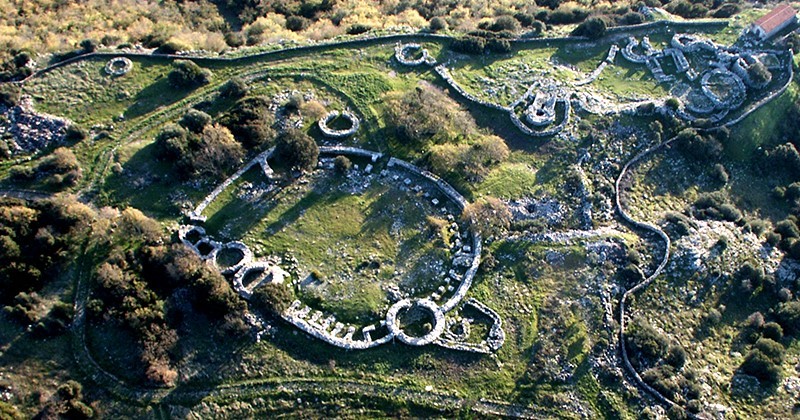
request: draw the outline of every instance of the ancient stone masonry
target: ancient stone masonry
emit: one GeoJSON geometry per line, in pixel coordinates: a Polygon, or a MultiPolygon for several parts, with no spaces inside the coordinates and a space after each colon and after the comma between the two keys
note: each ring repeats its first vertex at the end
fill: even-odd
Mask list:
{"type": "MultiPolygon", "coordinates": [[[[688,121],[694,121],[702,117],[716,123],[721,121],[733,111],[741,107],[748,98],[748,89],[759,90],[766,88],[770,81],[771,75],[765,83],[753,83],[749,75],[749,68],[761,62],[760,57],[769,62],[771,70],[782,69],[780,52],[766,51],[757,52],[718,45],[708,40],[692,35],[678,33],[672,37],[669,47],[662,50],[655,50],[645,36],[640,44],[632,36],[621,53],[630,62],[646,64],[654,78],[661,83],[675,83],[673,93],[684,105],[685,110],[676,110],[676,115],[688,121]],[[663,65],[666,58],[670,58],[675,68],[675,74],[666,74],[663,65]],[[687,55],[700,55],[692,61],[687,55]],[[678,78],[685,77],[685,82],[678,78]]],[[[786,67],[791,67],[790,59],[786,67]]]]}
{"type": "Polygon", "coordinates": [[[329,112],[319,120],[318,125],[320,130],[326,137],[338,139],[348,137],[356,133],[360,126],[360,121],[356,115],[349,111],[344,111],[341,113],[335,110],[329,112]],[[348,120],[351,125],[349,128],[339,130],[330,128],[328,124],[340,116],[348,120]]]}
{"type": "Polygon", "coordinates": [[[608,54],[605,60],[600,63],[597,68],[590,73],[587,77],[575,83],[575,86],[582,86],[591,83],[597,79],[601,73],[608,65],[612,65],[615,59],[616,55],[619,50],[619,45],[613,44],[610,49],[608,54]]]}
{"type": "Polygon", "coordinates": [[[398,42],[395,47],[395,59],[401,64],[409,66],[418,66],[424,64],[431,66],[436,65],[436,60],[430,56],[427,50],[423,48],[420,44],[414,43],[403,44],[398,42]],[[413,53],[421,50],[421,56],[416,59],[409,58],[413,53]]]}
{"type": "Polygon", "coordinates": [[[129,58],[125,57],[115,57],[108,62],[105,67],[105,72],[110,75],[118,77],[126,74],[131,71],[133,67],[133,63],[129,58]]]}
{"type": "MultiPolygon", "coordinates": [[[[487,337],[477,341],[465,336],[463,341],[452,337],[439,343],[448,325],[445,314],[461,304],[469,289],[479,266],[482,247],[480,235],[475,231],[459,233],[458,224],[453,222],[450,228],[454,238],[452,267],[449,271],[440,273],[442,284],[429,297],[415,298],[402,298],[387,310],[386,318],[378,323],[360,326],[343,324],[333,315],[317,311],[299,301],[295,301],[282,315],[285,320],[307,333],[332,345],[347,349],[365,349],[383,344],[395,338],[408,345],[420,346],[432,343],[459,350],[481,353],[495,352],[502,344],[505,336],[502,330],[502,323],[497,313],[477,301],[471,300],[466,303],[485,315],[493,322],[487,337]],[[397,318],[399,312],[412,309],[424,311],[432,318],[432,329],[419,337],[404,330],[397,318]],[[436,302],[444,300],[441,305],[436,302]]],[[[253,253],[246,244],[236,241],[222,244],[209,237],[203,227],[195,225],[183,225],[178,230],[179,239],[210,264],[216,266],[222,273],[231,277],[233,287],[244,299],[250,299],[254,291],[264,283],[284,283],[290,274],[281,268],[281,260],[272,257],[253,262],[253,253]],[[220,254],[228,252],[227,266],[220,266],[220,254]],[[232,250],[236,255],[230,256],[232,250]]],[[[453,188],[435,175],[402,160],[390,158],[386,165],[395,173],[393,180],[402,179],[397,170],[409,173],[403,183],[409,186],[413,183],[409,177],[417,177],[425,183],[431,183],[449,200],[454,204],[457,211],[462,211],[468,202],[453,188]]],[[[205,220],[200,213],[224,190],[229,187],[248,169],[257,163],[265,167],[265,175],[271,175],[267,160],[274,150],[270,149],[249,162],[206,197],[192,213],[192,220],[199,224],[205,220]]],[[[322,155],[344,155],[370,158],[371,163],[364,171],[369,173],[373,164],[377,165],[383,154],[362,149],[342,146],[324,146],[319,148],[322,155]]],[[[411,190],[419,192],[424,189],[416,184],[411,190]]],[[[434,206],[441,204],[436,197],[431,200],[434,206]]],[[[381,176],[388,176],[389,169],[381,171],[381,176]]],[[[323,158],[322,162],[328,162],[331,158],[323,158]]]]}
{"type": "Polygon", "coordinates": [[[260,154],[246,164],[213,190],[210,194],[203,199],[197,207],[187,214],[192,221],[201,223],[206,221],[206,217],[201,214],[208,205],[216,199],[219,194],[220,194],[237,180],[246,172],[256,164],[261,165],[265,175],[269,179],[273,172],[267,161],[275,151],[274,147],[260,154]]]}
{"type": "Polygon", "coordinates": [[[9,150],[12,154],[35,153],[56,144],[63,142],[69,122],[65,119],[39,113],[33,110],[31,97],[25,96],[19,105],[12,107],[0,104],[0,115],[5,117],[0,125],[0,137],[10,134],[9,150]]]}

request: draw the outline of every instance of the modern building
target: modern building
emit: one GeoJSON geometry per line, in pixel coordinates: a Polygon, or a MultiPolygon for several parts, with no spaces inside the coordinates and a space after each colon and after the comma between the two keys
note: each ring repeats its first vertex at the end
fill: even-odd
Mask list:
{"type": "Polygon", "coordinates": [[[762,40],[768,39],[781,30],[797,21],[797,12],[788,4],[784,3],[776,7],[771,11],[747,27],[747,31],[754,34],[762,40]]]}

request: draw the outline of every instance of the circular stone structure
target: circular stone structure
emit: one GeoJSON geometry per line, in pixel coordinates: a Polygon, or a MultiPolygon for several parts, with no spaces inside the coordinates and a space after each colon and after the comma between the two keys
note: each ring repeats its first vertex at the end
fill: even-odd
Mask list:
{"type": "Polygon", "coordinates": [[[360,126],[360,121],[356,115],[348,111],[345,111],[341,113],[337,111],[331,111],[318,121],[319,130],[327,137],[334,138],[341,138],[348,137],[356,133],[360,126]],[[334,120],[340,116],[350,121],[351,126],[349,128],[337,130],[328,126],[334,120]]]}
{"type": "Polygon", "coordinates": [[[744,83],[739,76],[725,69],[718,68],[704,74],[701,80],[701,88],[703,93],[714,103],[717,108],[724,108],[731,109],[736,108],[741,105],[745,98],[746,90],[744,83]]]}
{"type": "MultiPolygon", "coordinates": [[[[353,147],[322,146],[318,167],[307,175],[306,181],[285,192],[303,204],[300,218],[290,217],[291,222],[275,229],[272,222],[243,235],[240,242],[216,242],[201,226],[180,226],[178,237],[205,260],[230,277],[234,291],[248,300],[262,284],[287,282],[298,291],[297,299],[281,314],[282,318],[308,334],[335,346],[347,349],[364,349],[379,346],[396,338],[407,345],[418,346],[435,343],[441,346],[448,329],[447,314],[462,302],[480,265],[481,235],[455,219],[468,203],[456,190],[434,175],[402,160],[391,158],[385,161],[383,154],[353,147]],[[425,220],[419,217],[419,211],[430,211],[445,221],[451,240],[430,248],[419,244],[419,232],[425,229],[425,220]],[[369,258],[359,263],[347,259],[348,246],[341,247],[338,235],[363,242],[358,249],[364,251],[362,244],[375,244],[369,258]],[[334,157],[341,154],[361,162],[344,178],[332,178],[334,157]],[[273,257],[285,253],[286,241],[307,230],[315,235],[306,242],[291,241],[290,273],[281,268],[287,257],[273,257]],[[258,260],[247,244],[249,240],[263,244],[273,240],[277,244],[258,260]],[[330,199],[303,200],[304,194],[321,194],[325,191],[333,194],[330,199]],[[320,265],[319,258],[327,259],[320,277],[309,263],[320,265]],[[416,244],[401,257],[393,254],[409,244],[416,244]],[[326,300],[310,307],[308,298],[326,300]],[[366,215],[375,215],[380,222],[369,221],[366,215]],[[347,223],[334,222],[344,216],[347,223]]],[[[203,200],[206,205],[214,200],[221,191],[231,187],[250,167],[267,164],[266,155],[255,158],[203,200]]],[[[276,220],[282,220],[296,204],[287,200],[282,207],[274,208],[276,220]]],[[[452,345],[453,338],[466,340],[467,325],[461,335],[450,337],[448,342],[452,345]]],[[[215,228],[224,233],[230,226],[222,225],[215,228]]],[[[461,349],[474,347],[456,346],[447,348],[461,349]]],[[[240,221],[235,218],[228,223],[236,224],[240,221]]],[[[271,196],[277,202],[285,198],[271,196]]]]}
{"type": "Polygon", "coordinates": [[[440,337],[444,330],[446,325],[444,315],[440,307],[428,299],[424,299],[413,301],[409,299],[404,299],[394,304],[387,312],[386,319],[386,324],[391,334],[405,344],[416,346],[421,346],[429,344],[435,341],[440,337]],[[418,337],[409,334],[401,328],[398,324],[397,316],[401,310],[411,310],[413,309],[421,309],[427,312],[432,316],[433,324],[431,331],[422,336],[418,337]]]}
{"type": "Polygon", "coordinates": [[[395,48],[395,57],[401,64],[409,66],[416,66],[424,64],[428,64],[432,65],[436,63],[435,59],[429,55],[428,51],[419,44],[415,43],[404,44],[398,43],[395,48]],[[415,59],[409,58],[414,52],[421,52],[420,58],[415,59]]]}
{"type": "Polygon", "coordinates": [[[105,72],[112,76],[121,76],[131,71],[133,67],[133,64],[131,60],[125,57],[115,57],[108,62],[105,67],[105,72]]]}

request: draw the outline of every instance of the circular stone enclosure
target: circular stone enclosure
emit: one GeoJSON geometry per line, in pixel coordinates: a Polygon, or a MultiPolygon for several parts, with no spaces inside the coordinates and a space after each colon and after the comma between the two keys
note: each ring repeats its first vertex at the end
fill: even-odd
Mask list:
{"type": "Polygon", "coordinates": [[[422,346],[432,343],[440,337],[445,328],[445,319],[442,310],[433,302],[427,299],[413,301],[405,299],[392,306],[387,313],[387,326],[392,334],[403,343],[416,346],[422,346]]]}
{"type": "Polygon", "coordinates": [[[115,57],[108,62],[105,67],[105,72],[112,76],[121,76],[131,71],[133,67],[133,64],[131,60],[125,57],[115,57]]]}

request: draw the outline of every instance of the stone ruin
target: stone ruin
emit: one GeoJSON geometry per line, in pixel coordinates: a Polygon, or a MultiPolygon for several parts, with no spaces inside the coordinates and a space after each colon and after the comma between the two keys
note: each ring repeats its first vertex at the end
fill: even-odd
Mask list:
{"type": "Polygon", "coordinates": [[[356,133],[360,127],[360,121],[354,113],[347,111],[340,112],[335,110],[329,112],[318,121],[318,126],[320,130],[326,137],[338,139],[348,137],[356,133]],[[327,125],[339,117],[342,117],[349,120],[350,124],[349,128],[339,130],[331,128],[327,125]]]}
{"type": "Polygon", "coordinates": [[[125,57],[115,57],[108,62],[105,67],[105,71],[108,75],[112,76],[117,77],[124,75],[130,72],[133,68],[133,64],[131,60],[125,57]]]}
{"type": "Polygon", "coordinates": [[[771,64],[767,68],[772,70],[781,68],[777,53],[768,51],[759,53],[723,46],[693,35],[679,33],[672,36],[668,47],[661,50],[655,49],[645,36],[641,42],[632,37],[628,38],[628,43],[622,50],[623,57],[632,63],[645,64],[658,82],[673,84],[673,94],[683,102],[685,109],[695,115],[679,113],[685,119],[694,120],[701,116],[715,122],[719,122],[733,110],[740,108],[747,99],[748,88],[755,90],[764,89],[770,82],[771,78],[764,83],[756,84],[750,80],[748,69],[763,59],[771,64]],[[664,71],[664,65],[667,61],[676,68],[674,73],[668,74],[664,71]],[[691,56],[697,65],[693,65],[687,55],[691,56]]]}
{"type": "MultiPolygon", "coordinates": [[[[388,308],[384,319],[375,324],[351,325],[339,322],[334,315],[315,310],[297,299],[282,315],[283,319],[310,335],[335,346],[347,349],[364,349],[374,347],[396,339],[408,345],[418,346],[433,344],[452,349],[477,353],[492,353],[501,347],[505,339],[500,316],[485,305],[472,298],[462,304],[479,266],[482,248],[480,235],[476,232],[461,232],[453,216],[447,215],[452,222],[448,229],[454,239],[452,268],[439,274],[440,285],[436,291],[425,297],[404,297],[402,292],[394,291],[398,300],[388,308]],[[420,310],[430,315],[432,329],[419,338],[400,326],[397,318],[399,313],[407,310],[420,310]],[[490,325],[488,335],[477,342],[470,326],[476,320],[447,314],[459,307],[475,309],[490,325]]],[[[245,299],[249,299],[257,288],[265,284],[285,282],[291,275],[281,267],[282,262],[274,257],[254,261],[252,252],[246,244],[236,241],[225,243],[218,242],[209,237],[203,227],[198,225],[183,225],[178,230],[178,238],[187,246],[230,278],[234,289],[245,299]],[[224,252],[235,252],[237,258],[227,266],[220,266],[220,255],[224,252]]],[[[450,201],[457,210],[462,210],[468,203],[456,190],[435,175],[400,159],[390,158],[380,174],[372,174],[374,166],[383,158],[383,154],[353,147],[320,147],[321,156],[347,155],[369,159],[371,163],[362,170],[370,176],[378,176],[401,183],[402,187],[429,198],[434,207],[441,206],[441,211],[446,213],[446,208],[436,195],[450,201]]],[[[198,224],[206,220],[201,214],[204,209],[248,169],[257,164],[261,165],[265,174],[273,174],[266,161],[273,151],[268,150],[255,158],[218,187],[190,213],[190,218],[198,224]]],[[[320,157],[321,167],[331,166],[328,157],[320,157]]]]}
{"type": "Polygon", "coordinates": [[[407,66],[418,66],[424,64],[431,65],[431,66],[436,64],[435,58],[431,57],[426,49],[423,48],[420,44],[414,43],[402,44],[404,43],[397,43],[395,47],[395,59],[400,63],[407,66]],[[421,51],[421,55],[418,59],[409,58],[413,53],[421,51]]]}
{"type": "Polygon", "coordinates": [[[4,140],[11,155],[35,153],[63,142],[66,134],[66,130],[70,123],[65,119],[37,112],[33,108],[31,96],[24,96],[18,105],[11,107],[0,103],[0,142],[4,140]]]}

